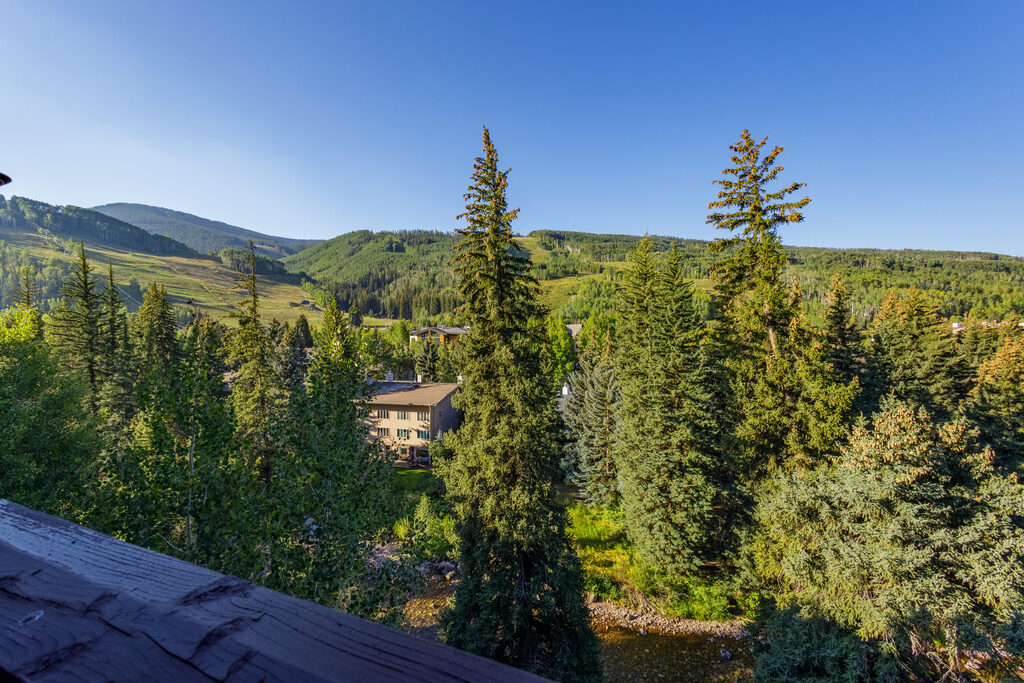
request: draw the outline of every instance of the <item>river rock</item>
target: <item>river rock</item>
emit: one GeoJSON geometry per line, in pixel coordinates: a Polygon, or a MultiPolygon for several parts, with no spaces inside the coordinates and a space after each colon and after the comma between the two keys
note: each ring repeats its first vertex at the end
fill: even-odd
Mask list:
{"type": "Polygon", "coordinates": [[[639,635],[641,636],[645,636],[648,635],[648,631],[644,628],[641,628],[639,631],[639,635]]]}
{"type": "Polygon", "coordinates": [[[723,661],[725,661],[730,660],[732,656],[730,652],[724,648],[720,648],[720,654],[723,661]]]}

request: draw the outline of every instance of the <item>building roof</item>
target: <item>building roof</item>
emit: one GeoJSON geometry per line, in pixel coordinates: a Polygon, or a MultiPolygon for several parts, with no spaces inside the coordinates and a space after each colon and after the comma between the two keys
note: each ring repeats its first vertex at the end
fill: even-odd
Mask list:
{"type": "Polygon", "coordinates": [[[370,401],[372,405],[436,405],[455,392],[459,385],[455,383],[423,383],[404,381],[394,381],[390,382],[379,382],[374,385],[375,393],[370,401]]]}
{"type": "Polygon", "coordinates": [[[459,335],[468,333],[468,329],[461,327],[445,326],[433,326],[421,328],[414,330],[410,333],[412,336],[416,336],[428,331],[434,331],[448,335],[459,335]]]}
{"type": "Polygon", "coordinates": [[[0,680],[167,680],[183,683],[219,681],[375,681],[463,683],[469,681],[543,682],[539,677],[490,660],[391,629],[318,604],[299,599],[142,548],[0,499],[0,563],[3,587],[0,591],[0,680]]]}

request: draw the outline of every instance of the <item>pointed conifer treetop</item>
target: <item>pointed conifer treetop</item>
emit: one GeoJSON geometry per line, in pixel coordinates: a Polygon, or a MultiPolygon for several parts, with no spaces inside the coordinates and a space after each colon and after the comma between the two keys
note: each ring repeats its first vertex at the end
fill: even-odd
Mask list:
{"type": "Polygon", "coordinates": [[[58,343],[68,354],[72,366],[83,370],[89,389],[89,404],[91,411],[95,412],[100,379],[98,371],[98,346],[101,299],[93,274],[94,270],[88,260],[83,242],[79,242],[77,253],[78,257],[72,269],[70,277],[62,285],[61,294],[65,304],[56,312],[51,329],[58,343]]]}
{"type": "Polygon", "coordinates": [[[505,197],[507,171],[499,171],[497,155],[485,128],[483,139],[484,155],[477,158],[467,194],[466,226],[452,262],[465,303],[463,315],[471,330],[458,344],[463,360],[460,369],[464,379],[452,403],[465,414],[451,441],[454,454],[438,463],[453,510],[460,542],[460,578],[452,609],[442,615],[441,633],[445,643],[556,679],[579,681],[600,680],[600,662],[583,595],[583,571],[567,535],[567,514],[552,485],[560,475],[561,427],[554,405],[543,308],[537,301],[538,284],[529,271],[530,265],[515,243],[510,225],[517,212],[508,209],[505,197]]]}
{"type": "Polygon", "coordinates": [[[803,222],[802,210],[811,200],[809,196],[795,201],[786,201],[787,196],[804,187],[806,183],[795,182],[774,192],[768,191],[767,185],[777,180],[784,167],[775,165],[784,148],[777,146],[762,158],[761,150],[767,141],[767,136],[758,143],[753,139],[748,130],[744,130],[739,141],[729,146],[734,153],[730,160],[735,166],[722,170],[723,175],[735,176],[734,180],[726,179],[712,181],[721,187],[716,200],[707,205],[709,209],[735,209],[730,213],[715,212],[708,215],[706,222],[719,228],[734,231],[741,230],[739,236],[719,241],[719,249],[735,244],[744,239],[756,243],[778,241],[777,228],[784,223],[803,222]]]}
{"type": "Polygon", "coordinates": [[[15,297],[16,303],[26,309],[30,309],[34,308],[35,303],[39,296],[40,288],[36,281],[32,268],[26,265],[21,267],[18,272],[19,279],[15,297]]]}
{"type": "Polygon", "coordinates": [[[756,142],[745,129],[739,141],[730,146],[732,165],[721,172],[730,178],[712,181],[721,186],[716,199],[707,206],[715,212],[708,215],[706,222],[734,233],[732,237],[716,239],[711,245],[712,251],[726,254],[713,268],[726,311],[734,307],[739,296],[745,292],[756,291],[755,301],[774,356],[779,352],[776,336],[780,327],[788,325],[785,296],[780,281],[787,258],[776,229],[783,224],[803,221],[802,209],[812,201],[807,196],[793,202],[786,198],[803,187],[804,183],[795,182],[773,192],[767,187],[776,181],[784,168],[775,164],[784,148],[776,147],[762,158],[761,151],[768,138],[756,142]]]}
{"type": "Polygon", "coordinates": [[[463,197],[466,201],[465,212],[458,215],[456,219],[466,219],[466,226],[455,229],[463,238],[455,247],[456,254],[452,262],[453,273],[460,278],[459,289],[466,302],[465,309],[470,325],[497,326],[497,330],[514,327],[541,314],[536,296],[539,286],[531,272],[531,264],[514,238],[511,225],[520,210],[508,208],[506,196],[508,170],[500,170],[498,156],[487,129],[483,127],[483,156],[476,157],[470,185],[463,197]]]}

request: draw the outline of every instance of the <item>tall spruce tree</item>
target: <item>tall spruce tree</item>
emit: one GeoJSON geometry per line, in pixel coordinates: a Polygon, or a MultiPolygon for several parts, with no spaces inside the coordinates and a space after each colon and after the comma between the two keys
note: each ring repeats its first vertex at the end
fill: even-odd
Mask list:
{"type": "Polygon", "coordinates": [[[173,312],[162,287],[152,283],[131,326],[131,342],[114,312],[116,288],[108,274],[108,290],[104,296],[103,336],[111,335],[104,351],[111,353],[111,364],[120,356],[124,361],[120,372],[130,371],[131,382],[125,387],[126,378],[115,374],[107,376],[102,397],[109,410],[105,411],[109,439],[99,467],[100,473],[91,523],[110,534],[164,553],[183,555],[187,547],[182,534],[188,473],[178,458],[180,411],[180,351],[173,312]],[[130,424],[124,430],[124,421],[130,417],[130,424]]]}
{"type": "Polygon", "coordinates": [[[418,375],[421,376],[424,382],[434,382],[438,381],[438,375],[439,355],[437,345],[429,341],[424,341],[419,343],[419,347],[416,353],[416,363],[415,368],[418,375]]]}
{"type": "Polygon", "coordinates": [[[101,379],[99,367],[101,296],[97,289],[92,267],[87,258],[83,242],[77,248],[77,256],[69,278],[62,286],[61,291],[63,300],[54,315],[54,323],[50,330],[58,345],[66,355],[72,368],[82,372],[88,387],[87,402],[91,412],[96,413],[101,379]]]}
{"type": "Polygon", "coordinates": [[[837,271],[831,281],[827,295],[827,305],[824,314],[823,342],[825,346],[825,357],[831,371],[841,383],[846,383],[855,378],[860,378],[864,373],[861,337],[853,323],[850,314],[848,289],[837,271]]]}
{"type": "Polygon", "coordinates": [[[452,608],[442,616],[442,638],[451,645],[560,680],[599,680],[601,667],[583,596],[583,573],[566,531],[567,515],[552,486],[559,474],[560,432],[542,356],[545,341],[544,312],[537,300],[538,286],[510,228],[518,210],[509,210],[506,202],[507,172],[499,169],[497,155],[486,127],[483,132],[483,155],[475,160],[472,182],[465,196],[467,226],[457,229],[461,237],[452,264],[465,305],[463,312],[471,331],[460,342],[465,351],[464,380],[454,402],[464,413],[463,423],[454,437],[454,456],[440,467],[454,511],[460,543],[460,578],[452,608]]]}
{"type": "Polygon", "coordinates": [[[892,290],[885,296],[871,328],[871,359],[874,365],[870,389],[872,399],[877,405],[885,395],[890,394],[899,400],[926,407],[937,419],[946,420],[954,415],[969,391],[969,370],[965,361],[958,353],[951,329],[937,315],[935,305],[922,290],[911,288],[901,293],[892,290]]]}
{"type": "Polygon", "coordinates": [[[180,381],[179,366],[181,354],[174,313],[163,286],[151,283],[133,323],[133,334],[137,350],[138,370],[137,388],[138,410],[134,426],[136,443],[145,447],[153,458],[172,457],[180,381]]]}
{"type": "Polygon", "coordinates": [[[614,459],[617,414],[620,399],[610,347],[604,356],[597,358],[597,364],[592,366],[588,360],[569,376],[570,393],[565,405],[564,417],[568,433],[563,467],[567,472],[569,480],[580,488],[587,505],[616,507],[619,501],[617,471],[614,459]]]}
{"type": "Polygon", "coordinates": [[[230,404],[223,390],[226,366],[223,348],[224,329],[217,322],[196,312],[184,335],[181,358],[181,402],[180,407],[181,443],[178,455],[179,465],[186,473],[184,495],[179,495],[181,523],[175,529],[181,535],[176,546],[181,549],[180,555],[189,560],[213,568],[220,567],[232,533],[230,520],[224,513],[224,502],[239,494],[233,483],[230,456],[232,448],[232,427],[230,404]]]}
{"type": "Polygon", "coordinates": [[[37,339],[41,341],[44,337],[43,320],[36,305],[41,289],[37,282],[31,266],[25,265],[18,270],[18,286],[15,293],[15,304],[34,320],[33,325],[37,339]]]}
{"type": "Polygon", "coordinates": [[[992,358],[981,365],[971,392],[967,412],[979,427],[984,441],[992,447],[997,455],[996,464],[1002,471],[1015,472],[1024,475],[1024,338],[1017,336],[1008,336],[992,358]]]}
{"type": "Polygon", "coordinates": [[[785,334],[795,310],[782,281],[782,272],[788,260],[777,231],[780,226],[803,221],[802,209],[811,202],[809,196],[792,202],[786,198],[804,187],[804,183],[795,182],[774,192],[767,189],[785,168],[775,165],[783,149],[777,146],[762,158],[761,151],[768,137],[757,143],[745,129],[739,141],[731,146],[733,167],[727,168],[721,173],[734,178],[713,181],[721,187],[717,198],[707,208],[719,210],[707,216],[707,223],[734,233],[732,237],[716,239],[711,246],[713,252],[725,254],[713,267],[720,298],[719,305],[738,337],[771,357],[780,357],[783,352],[780,336],[785,334]],[[728,214],[720,209],[732,209],[728,214]]]}
{"type": "Polygon", "coordinates": [[[626,323],[619,354],[622,401],[619,413],[616,458],[624,521],[642,559],[648,564],[679,577],[696,574],[732,548],[729,510],[733,507],[729,465],[720,448],[725,430],[719,422],[723,407],[716,405],[715,387],[722,375],[702,346],[703,323],[695,305],[691,283],[683,277],[680,252],[674,246],[655,269],[647,237],[640,243],[627,279],[623,316],[626,323]]]}
{"type": "Polygon", "coordinates": [[[101,325],[99,367],[103,381],[98,404],[107,429],[114,437],[122,437],[126,435],[135,411],[135,400],[133,394],[133,378],[132,373],[133,357],[129,336],[127,312],[119,295],[114,281],[112,263],[108,262],[108,277],[101,304],[101,325]]]}
{"type": "Polygon", "coordinates": [[[712,268],[719,296],[716,305],[721,313],[721,337],[730,348],[726,354],[739,421],[735,431],[746,451],[746,480],[753,485],[775,467],[793,465],[807,466],[820,456],[835,449],[844,432],[846,415],[857,391],[856,383],[842,384],[828,372],[825,357],[802,311],[802,296],[798,286],[786,286],[781,275],[788,260],[777,231],[781,225],[803,221],[802,211],[811,198],[788,199],[805,185],[795,182],[774,191],[768,187],[778,181],[783,167],[776,164],[783,148],[777,147],[762,157],[761,150],[768,138],[756,142],[746,130],[733,146],[732,166],[722,172],[733,178],[715,181],[721,188],[706,222],[736,234],[713,241],[711,250],[722,255],[712,268]]]}
{"type": "Polygon", "coordinates": [[[366,617],[379,617],[381,611],[395,610],[396,605],[380,601],[382,580],[367,580],[368,567],[365,557],[374,534],[386,525],[391,504],[392,463],[378,445],[369,441],[366,421],[371,390],[364,380],[364,370],[359,364],[357,332],[351,328],[347,316],[339,310],[332,298],[328,300],[322,321],[315,334],[316,351],[309,372],[299,447],[287,466],[290,485],[295,487],[295,537],[301,541],[287,553],[288,592],[366,617]]]}
{"type": "Polygon", "coordinates": [[[314,341],[308,319],[304,314],[300,314],[296,320],[292,328],[293,329],[294,345],[298,348],[304,350],[313,346],[314,341]]]}
{"type": "Polygon", "coordinates": [[[282,512],[291,506],[289,487],[280,485],[279,479],[287,477],[286,444],[292,434],[288,428],[293,421],[281,418],[291,415],[283,404],[285,392],[271,364],[275,350],[270,335],[263,325],[260,310],[260,296],[254,245],[250,241],[247,267],[236,284],[246,295],[238,316],[239,323],[230,338],[228,361],[237,370],[231,388],[235,446],[230,464],[235,495],[224,504],[229,528],[237,531],[225,557],[225,571],[273,587],[285,588],[290,580],[287,571],[281,570],[281,554],[287,550],[294,520],[282,512]]]}
{"type": "Polygon", "coordinates": [[[264,485],[269,486],[274,466],[272,460],[276,448],[274,426],[275,409],[281,397],[282,388],[271,366],[273,347],[268,332],[264,329],[260,312],[260,299],[254,246],[250,241],[248,267],[236,284],[247,296],[239,315],[239,325],[232,339],[230,358],[238,367],[238,375],[232,385],[232,398],[236,424],[236,436],[243,447],[252,468],[264,485]]]}
{"type": "Polygon", "coordinates": [[[18,271],[19,281],[15,296],[15,303],[25,309],[33,309],[39,296],[40,288],[35,278],[33,270],[30,266],[26,265],[21,267],[18,271]]]}

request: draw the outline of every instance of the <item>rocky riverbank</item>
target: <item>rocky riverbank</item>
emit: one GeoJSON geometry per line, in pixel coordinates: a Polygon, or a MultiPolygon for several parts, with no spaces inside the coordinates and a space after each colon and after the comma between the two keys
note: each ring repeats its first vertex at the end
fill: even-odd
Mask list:
{"type": "MultiPolygon", "coordinates": [[[[589,602],[592,624],[601,642],[601,655],[607,683],[617,683],[629,681],[720,681],[735,682],[752,680],[753,668],[752,640],[741,622],[715,622],[667,618],[604,602],[589,602]]],[[[430,567],[426,575],[425,591],[408,602],[406,611],[413,633],[423,638],[437,640],[437,619],[453,592],[457,581],[444,579],[449,567],[430,567]]]]}
{"type": "Polygon", "coordinates": [[[714,637],[726,637],[736,639],[748,638],[749,634],[743,622],[737,620],[728,622],[668,618],[662,615],[643,612],[607,602],[591,601],[588,606],[593,620],[608,625],[612,624],[637,631],[655,631],[666,634],[681,635],[706,635],[714,637]]]}

